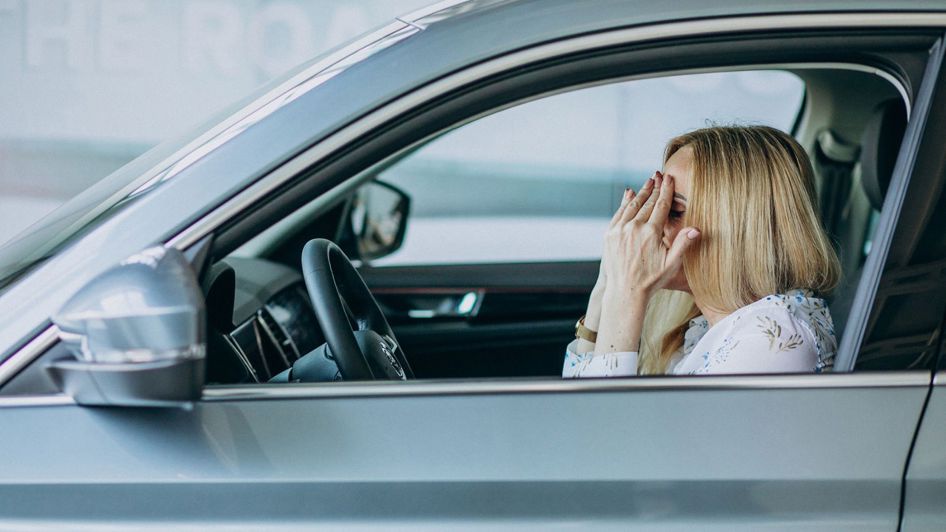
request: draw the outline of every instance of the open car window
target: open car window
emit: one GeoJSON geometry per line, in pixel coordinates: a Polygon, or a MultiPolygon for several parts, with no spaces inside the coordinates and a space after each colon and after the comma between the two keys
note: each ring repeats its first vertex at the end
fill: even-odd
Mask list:
{"type": "Polygon", "coordinates": [[[792,72],[773,70],[690,74],[620,82],[549,96],[496,113],[459,128],[427,144],[379,175],[379,179],[395,185],[411,196],[411,219],[400,250],[371,262],[373,266],[595,260],[601,256],[601,236],[627,185],[636,189],[662,164],[664,144],[673,136],[708,125],[765,124],[789,132],[801,111],[805,90],[804,82],[792,72]]]}
{"type": "MultiPolygon", "coordinates": [[[[824,295],[834,317],[836,336],[840,340],[882,206],[869,192],[874,169],[864,167],[860,146],[880,142],[876,129],[903,128],[903,124],[874,124],[880,109],[906,109],[894,85],[868,72],[825,67],[794,67],[790,70],[744,70],[674,75],[609,83],[547,95],[496,111],[456,127],[351,179],[347,202],[328,215],[319,200],[289,216],[257,241],[294,233],[309,239],[320,224],[337,216],[344,231],[321,233],[340,242],[362,266],[361,270],[402,344],[418,378],[467,378],[509,376],[560,376],[563,347],[573,333],[574,320],[583,313],[601,254],[603,233],[625,187],[637,187],[662,164],[664,144],[670,137],[709,125],[767,125],[794,134],[809,154],[816,174],[820,215],[842,261],[842,283],[835,292],[824,295]],[[374,219],[366,214],[383,203],[393,216],[374,219]],[[344,246],[350,232],[373,235],[364,242],[344,246]],[[323,213],[323,221],[312,226],[312,213],[323,213]],[[396,239],[392,252],[380,250],[396,239]],[[377,202],[379,191],[389,199],[377,202]],[[851,95],[855,85],[862,94],[851,95]]],[[[244,258],[265,257],[274,246],[253,246],[253,241],[235,254],[244,258]]],[[[899,131],[885,136],[886,152],[899,150],[899,131]]],[[[290,249],[279,261],[292,267],[298,260],[298,250],[290,249]]],[[[308,338],[300,353],[317,346],[318,338],[308,338]]],[[[286,292],[305,295],[301,284],[286,292]]]]}

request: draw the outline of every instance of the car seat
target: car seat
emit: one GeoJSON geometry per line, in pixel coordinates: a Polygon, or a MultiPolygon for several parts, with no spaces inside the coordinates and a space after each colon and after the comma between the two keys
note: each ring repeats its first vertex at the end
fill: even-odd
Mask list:
{"type": "Polygon", "coordinates": [[[839,340],[844,330],[851,307],[861,276],[865,260],[870,249],[876,224],[893,171],[907,124],[906,111],[902,100],[890,99],[879,104],[872,113],[861,136],[859,158],[851,174],[851,185],[849,194],[836,216],[827,219],[834,221],[833,227],[827,228],[837,245],[842,264],[842,276],[841,281],[829,300],[829,306],[839,340]]]}

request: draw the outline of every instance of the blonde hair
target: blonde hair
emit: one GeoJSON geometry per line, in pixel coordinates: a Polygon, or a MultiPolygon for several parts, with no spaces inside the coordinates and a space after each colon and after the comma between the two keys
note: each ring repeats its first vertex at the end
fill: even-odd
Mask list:
{"type": "Polygon", "coordinates": [[[665,150],[664,162],[685,146],[692,151],[690,193],[682,225],[698,227],[701,232],[700,242],[684,257],[684,271],[693,295],[665,290],[653,298],[646,314],[641,349],[641,373],[666,373],[671,356],[682,346],[689,320],[700,314],[692,300],[694,295],[705,306],[723,313],[730,313],[765,296],[799,288],[825,294],[835,287],[840,275],[840,266],[836,253],[822,227],[816,208],[816,191],[811,163],[803,148],[788,134],[767,126],[717,126],[697,130],[671,139],[665,150]]]}

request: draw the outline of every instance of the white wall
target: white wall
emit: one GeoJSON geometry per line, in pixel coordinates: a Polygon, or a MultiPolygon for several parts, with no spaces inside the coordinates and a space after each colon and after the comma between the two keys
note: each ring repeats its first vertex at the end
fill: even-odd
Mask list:
{"type": "Polygon", "coordinates": [[[272,77],[313,56],[410,11],[431,4],[433,0],[189,0],[0,0],[0,143],[0,243],[61,202],[154,145],[181,132],[243,96],[272,77]]]}
{"type": "MultiPolygon", "coordinates": [[[[285,70],[325,50],[434,1],[427,0],[0,0],[0,179],[0,244],[53,208],[154,145],[187,130],[285,70]]],[[[557,96],[552,102],[535,102],[462,129],[426,149],[422,158],[460,167],[486,162],[498,167],[529,166],[543,173],[546,165],[635,174],[657,167],[666,139],[711,120],[790,124],[800,100],[799,83],[788,74],[710,74],[635,82],[557,96]]]]}

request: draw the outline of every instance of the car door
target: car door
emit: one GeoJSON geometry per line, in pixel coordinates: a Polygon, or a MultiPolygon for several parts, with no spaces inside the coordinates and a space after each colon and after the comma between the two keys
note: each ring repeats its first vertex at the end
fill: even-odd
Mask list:
{"type": "MultiPolygon", "coordinates": [[[[869,337],[873,291],[883,282],[888,251],[926,213],[902,208],[929,197],[928,189],[910,188],[911,183],[942,179],[936,165],[914,165],[918,154],[936,153],[946,105],[937,84],[943,51],[938,44],[916,94],[908,131],[861,285],[862,314],[848,323],[861,334],[845,343],[848,365],[836,374],[643,378],[562,382],[556,379],[518,379],[229,386],[209,387],[191,408],[134,409],[80,407],[64,395],[7,396],[0,400],[0,457],[0,514],[12,527],[173,528],[353,529],[358,528],[547,528],[554,526],[613,528],[752,530],[792,527],[816,530],[893,530],[898,526],[903,469],[930,384],[930,370],[894,368],[876,372],[851,372],[863,336],[869,337]]],[[[55,332],[40,334],[23,352],[39,354],[57,343],[55,332]]],[[[253,188],[216,215],[225,220],[258,191],[253,188]]],[[[840,23],[837,14],[818,19],[821,25],[840,23]]]]}

